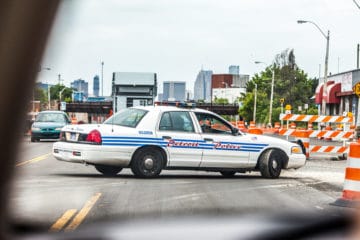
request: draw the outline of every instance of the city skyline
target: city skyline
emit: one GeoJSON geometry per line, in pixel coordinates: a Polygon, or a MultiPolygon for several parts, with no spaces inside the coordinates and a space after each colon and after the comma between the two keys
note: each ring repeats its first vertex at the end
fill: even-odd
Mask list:
{"type": "Polygon", "coordinates": [[[297,64],[311,77],[319,77],[319,65],[321,65],[320,73],[323,77],[326,40],[312,24],[297,24],[297,19],[315,21],[323,31],[330,30],[330,44],[329,73],[334,73],[352,70],[356,67],[356,46],[360,41],[360,33],[355,30],[360,18],[360,11],[351,0],[338,2],[322,0],[296,0],[292,1],[278,0],[267,2],[258,0],[250,1],[233,1],[227,0],[220,3],[204,1],[172,1],[171,4],[163,1],[120,1],[109,0],[99,1],[65,1],[59,12],[59,16],[49,43],[48,48],[41,65],[52,69],[48,71],[40,71],[38,81],[55,84],[59,73],[68,85],[72,79],[87,79],[92,90],[91,78],[95,75],[100,75],[100,93],[102,88],[101,63],[104,62],[104,95],[110,95],[112,72],[124,71],[135,72],[157,72],[160,89],[164,80],[187,81],[187,89],[192,89],[198,72],[202,69],[210,69],[215,73],[227,73],[229,65],[239,65],[242,73],[252,75],[263,70],[266,65],[255,65],[253,61],[263,61],[270,65],[276,55],[287,48],[294,48],[297,64]]]}

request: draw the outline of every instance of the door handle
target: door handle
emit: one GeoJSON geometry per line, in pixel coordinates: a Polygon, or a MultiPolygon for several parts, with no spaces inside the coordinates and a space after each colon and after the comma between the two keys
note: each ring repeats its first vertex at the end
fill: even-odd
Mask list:
{"type": "Polygon", "coordinates": [[[204,138],[204,141],[209,142],[213,142],[214,140],[210,138],[204,138]]]}
{"type": "Polygon", "coordinates": [[[162,138],[168,140],[172,139],[172,137],[170,136],[162,136],[162,138]]]}

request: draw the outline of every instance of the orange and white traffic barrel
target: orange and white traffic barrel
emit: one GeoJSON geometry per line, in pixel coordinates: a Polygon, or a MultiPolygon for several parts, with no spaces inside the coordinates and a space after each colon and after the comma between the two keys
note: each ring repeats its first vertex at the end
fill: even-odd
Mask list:
{"type": "Polygon", "coordinates": [[[244,130],[246,128],[245,125],[244,121],[239,121],[238,123],[238,127],[240,130],[244,130]]]}
{"type": "Polygon", "coordinates": [[[308,122],[308,130],[313,130],[313,126],[312,122],[308,122]]]}
{"type": "Polygon", "coordinates": [[[281,125],[280,126],[280,122],[275,122],[274,128],[276,129],[280,129],[281,125]]]}
{"type": "Polygon", "coordinates": [[[71,120],[71,124],[77,124],[77,120],[76,117],[72,117],[71,120]]]}
{"type": "MultiPolygon", "coordinates": [[[[332,131],[332,127],[329,125],[327,126],[326,126],[325,130],[330,131],[332,131]]],[[[329,141],[333,140],[331,139],[333,138],[324,138],[324,140],[329,141]]]]}
{"type": "Polygon", "coordinates": [[[248,131],[248,133],[252,134],[261,135],[263,134],[263,131],[259,128],[250,128],[248,131]]]}
{"type": "Polygon", "coordinates": [[[256,128],[256,126],[254,121],[250,121],[250,124],[249,129],[256,128]]]}
{"type": "Polygon", "coordinates": [[[345,179],[342,196],[341,198],[337,199],[333,205],[345,207],[355,207],[359,205],[360,201],[360,140],[357,142],[351,143],[348,157],[347,162],[347,166],[345,172],[345,179]]]}
{"type": "Polygon", "coordinates": [[[292,122],[291,121],[290,128],[292,129],[296,129],[296,123],[292,122]]]}

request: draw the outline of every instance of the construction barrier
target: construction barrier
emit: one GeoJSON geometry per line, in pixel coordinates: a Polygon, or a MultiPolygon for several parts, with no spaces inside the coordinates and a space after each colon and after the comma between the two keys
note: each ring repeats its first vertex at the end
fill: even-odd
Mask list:
{"type": "Polygon", "coordinates": [[[350,146],[349,154],[347,162],[347,166],[345,172],[345,180],[342,195],[342,197],[336,200],[332,205],[340,206],[345,207],[357,207],[360,202],[360,140],[357,142],[351,143],[350,146]]]}
{"type": "Polygon", "coordinates": [[[250,121],[250,124],[249,129],[256,128],[256,126],[254,121],[250,121]]]}
{"type": "Polygon", "coordinates": [[[309,122],[314,123],[312,122],[332,123],[351,123],[353,122],[353,118],[352,117],[336,116],[327,116],[311,115],[307,115],[287,114],[280,114],[280,120],[292,121],[309,122]]]}
{"type": "Polygon", "coordinates": [[[349,148],[348,146],[310,146],[310,138],[323,137],[330,137],[328,138],[336,137],[340,137],[346,139],[353,138],[354,135],[353,132],[331,131],[321,131],[307,130],[285,129],[280,129],[279,135],[295,137],[296,141],[301,141],[302,145],[305,149],[307,159],[309,158],[311,153],[336,153],[343,154],[348,152],[349,148]]]}

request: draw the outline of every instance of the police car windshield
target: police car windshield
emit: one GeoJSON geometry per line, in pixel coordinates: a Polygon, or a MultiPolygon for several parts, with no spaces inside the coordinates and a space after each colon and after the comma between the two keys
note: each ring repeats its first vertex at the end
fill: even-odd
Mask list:
{"type": "Polygon", "coordinates": [[[120,111],[110,118],[105,121],[104,124],[110,124],[122,126],[131,127],[136,127],[140,120],[145,116],[148,111],[140,109],[129,108],[120,111]]]}

